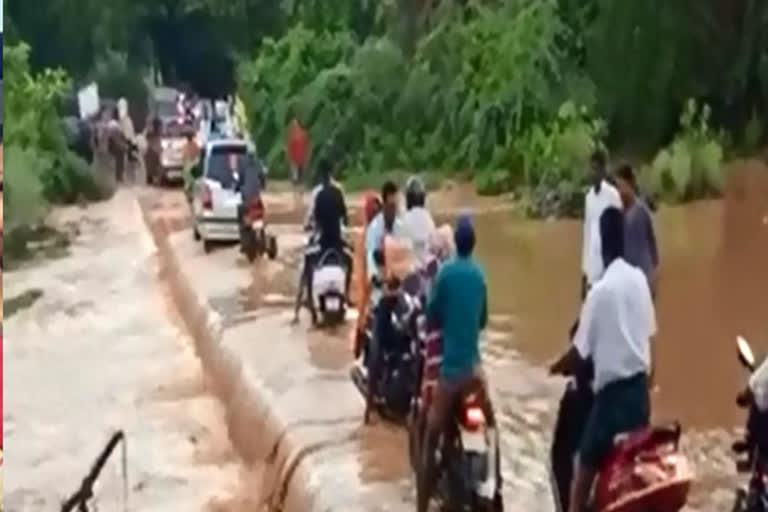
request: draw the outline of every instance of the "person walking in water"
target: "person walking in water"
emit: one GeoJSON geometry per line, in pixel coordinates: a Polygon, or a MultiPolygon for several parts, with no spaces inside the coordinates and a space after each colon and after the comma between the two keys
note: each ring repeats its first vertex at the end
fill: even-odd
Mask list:
{"type": "Polygon", "coordinates": [[[601,252],[601,239],[599,227],[599,219],[605,209],[609,207],[614,207],[621,209],[621,200],[617,189],[607,180],[606,157],[604,152],[597,150],[592,154],[590,161],[591,167],[591,184],[585,198],[582,257],[582,285],[581,289],[582,301],[586,296],[587,292],[602,276],[604,269],[601,252]]]}
{"type": "Polygon", "coordinates": [[[307,133],[295,116],[290,123],[288,130],[287,141],[287,153],[291,170],[291,178],[294,186],[295,200],[295,204],[297,208],[300,206],[301,198],[301,192],[300,185],[302,181],[308,155],[309,145],[307,133]]]}
{"type": "Polygon", "coordinates": [[[624,208],[625,232],[625,257],[626,261],[642,270],[646,277],[652,294],[655,298],[659,260],[655,231],[650,210],[638,195],[638,189],[635,175],[631,165],[623,164],[616,171],[617,186],[624,208]]]}

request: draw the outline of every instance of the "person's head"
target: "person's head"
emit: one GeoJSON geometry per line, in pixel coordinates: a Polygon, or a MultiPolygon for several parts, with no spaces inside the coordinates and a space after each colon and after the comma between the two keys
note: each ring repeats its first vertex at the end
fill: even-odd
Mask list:
{"type": "Polygon", "coordinates": [[[321,183],[323,184],[327,184],[331,182],[332,175],[333,171],[333,167],[329,159],[323,157],[318,164],[318,171],[321,183]]]}
{"type": "Polygon", "coordinates": [[[637,184],[635,175],[632,167],[628,164],[623,164],[615,171],[616,179],[616,185],[624,205],[627,206],[631,205],[635,200],[637,193],[637,184]]]}
{"type": "Polygon", "coordinates": [[[603,262],[606,268],[617,258],[624,257],[624,216],[621,210],[613,206],[605,209],[601,215],[600,220],[600,225],[601,247],[603,262]]]}
{"type": "Polygon", "coordinates": [[[398,212],[398,193],[399,193],[397,185],[392,181],[387,181],[382,188],[381,195],[383,206],[382,205],[385,223],[388,229],[391,229],[398,212]]]}
{"type": "Polygon", "coordinates": [[[592,154],[590,158],[591,179],[595,184],[606,178],[606,153],[597,148],[592,154]]]}
{"type": "Polygon", "coordinates": [[[415,207],[425,207],[426,191],[423,181],[417,176],[411,176],[406,183],[406,208],[409,210],[415,207]]]}
{"type": "Polygon", "coordinates": [[[381,210],[382,205],[379,196],[375,192],[369,191],[366,195],[364,201],[364,219],[365,225],[368,225],[373,219],[381,210]]]}
{"type": "Polygon", "coordinates": [[[471,217],[467,212],[459,216],[456,222],[456,228],[454,234],[456,249],[458,256],[464,258],[471,256],[475,245],[475,233],[471,217]]]}

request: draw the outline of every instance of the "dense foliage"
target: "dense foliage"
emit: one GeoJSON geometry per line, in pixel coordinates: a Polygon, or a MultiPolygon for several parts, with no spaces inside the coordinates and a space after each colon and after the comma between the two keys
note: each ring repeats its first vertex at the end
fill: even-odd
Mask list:
{"type": "Polygon", "coordinates": [[[4,116],[12,120],[4,129],[4,154],[5,160],[4,209],[6,232],[22,224],[33,224],[41,220],[48,202],[72,202],[83,196],[93,199],[100,197],[101,193],[90,169],[86,163],[67,149],[57,109],[58,102],[69,86],[69,81],[65,73],[59,70],[49,70],[39,73],[30,72],[28,61],[29,48],[23,44],[3,47],[4,84],[4,116]]]}
{"type": "Polygon", "coordinates": [[[39,0],[36,10],[25,8],[26,0],[7,0],[8,36],[30,42],[32,69],[63,67],[77,82],[98,75],[97,63],[117,61],[138,76],[162,76],[167,82],[188,84],[205,95],[222,95],[236,88],[244,101],[255,139],[275,170],[285,169],[283,150],[286,124],[295,114],[309,127],[314,144],[314,158],[330,151],[344,172],[357,181],[395,169],[469,174],[481,190],[491,192],[517,187],[559,199],[544,202],[568,204],[572,189],[578,191],[583,179],[584,155],[599,145],[648,159],[665,147],[642,178],[653,192],[675,200],[714,193],[720,180],[723,147],[751,152],[766,142],[765,114],[768,110],[768,3],[763,0],[651,0],[631,3],[612,0],[415,0],[283,0],[39,0]],[[685,106],[694,99],[694,113],[685,106]]]}

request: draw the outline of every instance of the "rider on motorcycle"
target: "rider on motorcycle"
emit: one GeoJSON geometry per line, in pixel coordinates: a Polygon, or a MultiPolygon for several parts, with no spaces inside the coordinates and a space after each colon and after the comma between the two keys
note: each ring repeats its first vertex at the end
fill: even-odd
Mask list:
{"type": "MultiPolygon", "coordinates": [[[[399,239],[408,236],[399,214],[398,186],[393,182],[388,180],[383,186],[381,191],[382,209],[371,222],[367,228],[365,245],[366,249],[366,260],[367,280],[371,283],[370,296],[370,305],[374,314],[374,319],[372,335],[367,352],[367,359],[370,363],[368,381],[371,386],[378,380],[379,358],[382,341],[388,338],[391,333],[391,303],[381,300],[386,291],[385,286],[386,275],[384,261],[384,244],[386,236],[392,236],[399,239]]],[[[367,422],[373,405],[367,402],[365,415],[367,422]]],[[[369,397],[373,396],[373,392],[369,392],[369,397]]]]}
{"type": "Polygon", "coordinates": [[[441,327],[443,354],[438,385],[427,416],[426,430],[421,457],[421,468],[418,479],[418,512],[426,512],[435,484],[435,454],[441,434],[448,431],[451,414],[464,392],[476,387],[482,391],[484,413],[489,426],[495,426],[493,411],[485,387],[479,348],[479,336],[487,321],[487,289],[483,270],[471,259],[475,243],[475,234],[471,219],[467,214],[457,220],[455,235],[457,257],[442,266],[431,291],[427,307],[428,324],[441,327]]]}
{"type": "Polygon", "coordinates": [[[651,337],[656,333],[656,317],[648,283],[642,272],[624,261],[624,220],[622,212],[617,207],[609,207],[601,215],[599,223],[605,272],[588,293],[582,311],[571,349],[551,367],[553,373],[576,374],[588,359],[593,362],[595,399],[580,444],[572,487],[569,512],[584,512],[597,470],[613,448],[617,434],[627,433],[648,425],[650,416],[649,377],[652,366],[651,337]]]}
{"type": "Polygon", "coordinates": [[[403,217],[403,223],[413,244],[414,254],[417,263],[422,267],[427,263],[429,255],[429,242],[436,229],[434,221],[429,211],[425,208],[426,196],[426,192],[424,184],[418,176],[413,176],[407,181],[405,194],[406,198],[406,212],[403,217]]]}
{"type": "MultiPolygon", "coordinates": [[[[346,249],[342,234],[342,227],[348,224],[347,210],[344,196],[339,187],[332,180],[332,163],[326,159],[321,159],[318,170],[322,181],[314,190],[310,209],[311,213],[308,217],[307,227],[314,227],[315,231],[311,241],[319,244],[320,251],[305,254],[305,258],[301,281],[295,312],[296,320],[301,301],[302,289],[306,288],[310,300],[312,300],[312,272],[318,258],[327,250],[337,250],[341,256],[347,269],[346,275],[345,292],[349,297],[349,285],[351,276],[352,260],[346,249]]],[[[311,308],[314,322],[315,318],[314,308],[311,308]]]]}

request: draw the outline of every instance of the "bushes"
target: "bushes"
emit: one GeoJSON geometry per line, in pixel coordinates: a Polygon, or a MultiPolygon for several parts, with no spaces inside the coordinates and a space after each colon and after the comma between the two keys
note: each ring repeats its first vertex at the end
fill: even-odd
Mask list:
{"type": "Polygon", "coordinates": [[[643,168],[640,175],[641,182],[646,190],[665,199],[678,201],[701,197],[716,195],[720,192],[723,184],[724,176],[722,136],[713,132],[709,125],[710,109],[706,104],[700,108],[695,100],[689,100],[680,118],[680,132],[668,147],[659,152],[651,165],[643,168]]]}
{"type": "Polygon", "coordinates": [[[33,225],[41,222],[49,203],[73,202],[81,198],[92,199],[103,198],[107,191],[98,184],[92,171],[85,162],[67,149],[61,122],[56,109],[57,104],[69,87],[69,81],[63,71],[47,70],[38,74],[32,74],[29,69],[28,58],[29,49],[24,43],[3,48],[4,80],[4,104],[6,117],[14,120],[4,129],[5,161],[5,218],[8,232],[25,225],[33,225]]]}

